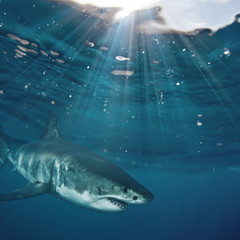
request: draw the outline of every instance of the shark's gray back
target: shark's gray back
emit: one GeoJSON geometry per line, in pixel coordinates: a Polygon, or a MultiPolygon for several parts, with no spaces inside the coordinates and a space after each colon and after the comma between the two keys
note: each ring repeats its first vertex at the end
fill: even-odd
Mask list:
{"type": "MultiPolygon", "coordinates": [[[[63,182],[70,178],[64,175],[64,172],[74,175],[74,172],[78,171],[78,179],[73,183],[79,183],[75,187],[80,188],[77,190],[85,189],[86,185],[100,183],[103,179],[111,179],[112,182],[120,182],[127,187],[132,188],[138,186],[142,188],[135,180],[122,170],[111,162],[87,149],[65,141],[60,138],[49,138],[39,141],[30,143],[22,146],[15,155],[12,160],[13,163],[18,170],[24,177],[30,181],[35,182],[51,183],[53,181],[53,185],[65,183],[63,182]]],[[[138,189],[141,191],[145,189],[138,189]]]]}

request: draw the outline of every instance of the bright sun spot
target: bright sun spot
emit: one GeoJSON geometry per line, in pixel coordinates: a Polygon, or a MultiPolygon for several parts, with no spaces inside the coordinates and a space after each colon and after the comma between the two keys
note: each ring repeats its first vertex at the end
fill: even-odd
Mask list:
{"type": "Polygon", "coordinates": [[[135,10],[124,9],[120,11],[116,14],[115,18],[118,19],[120,19],[126,17],[133,11],[135,10]]]}
{"type": "Polygon", "coordinates": [[[197,29],[203,29],[207,28],[217,32],[218,29],[230,24],[235,20],[235,16],[240,13],[240,0],[163,0],[52,0],[58,2],[60,1],[71,5],[72,2],[78,3],[83,10],[86,7],[88,13],[100,18],[104,18],[110,22],[120,21],[131,14],[132,12],[140,10],[151,10],[146,12],[142,15],[140,14],[137,16],[144,19],[138,27],[141,31],[150,33],[155,32],[161,33],[166,30],[171,30],[185,32],[191,32],[197,29]],[[158,7],[157,18],[152,14],[157,14],[152,9],[158,7]],[[107,11],[94,11],[99,8],[108,9],[107,11]]]}
{"type": "Polygon", "coordinates": [[[158,6],[160,1],[158,0],[140,0],[142,1],[136,0],[91,0],[73,0],[76,2],[86,5],[88,4],[93,5],[100,7],[112,7],[123,8],[116,14],[116,18],[121,19],[119,18],[123,18],[129,15],[131,12],[142,9],[147,9],[156,6],[158,6]]]}
{"type": "MultiPolygon", "coordinates": [[[[119,7],[123,8],[116,14],[116,19],[118,19],[126,17],[132,12],[138,10],[142,9],[146,9],[152,7],[156,1],[144,0],[138,1],[140,0],[120,0],[119,3],[119,7]]],[[[117,0],[116,2],[118,2],[117,0]]]]}

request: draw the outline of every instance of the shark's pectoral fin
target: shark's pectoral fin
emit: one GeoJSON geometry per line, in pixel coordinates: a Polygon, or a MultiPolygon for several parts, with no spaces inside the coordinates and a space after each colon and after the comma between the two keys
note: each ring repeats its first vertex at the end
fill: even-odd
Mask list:
{"type": "Polygon", "coordinates": [[[42,194],[50,192],[51,189],[50,184],[40,183],[33,183],[22,189],[17,190],[13,192],[2,194],[0,194],[0,201],[5,201],[18,200],[33,197],[42,194]]]}

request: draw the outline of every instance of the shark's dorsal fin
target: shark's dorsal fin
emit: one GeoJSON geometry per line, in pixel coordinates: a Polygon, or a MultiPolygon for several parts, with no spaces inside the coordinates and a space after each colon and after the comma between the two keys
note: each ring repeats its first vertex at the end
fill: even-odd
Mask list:
{"type": "Polygon", "coordinates": [[[45,131],[42,137],[43,138],[59,138],[60,136],[59,129],[58,129],[56,116],[54,115],[52,111],[48,111],[48,115],[45,128],[45,131]]]}
{"type": "Polygon", "coordinates": [[[51,188],[50,184],[40,183],[33,183],[22,189],[17,190],[13,192],[2,194],[0,194],[0,201],[5,201],[18,200],[33,197],[41,194],[48,193],[51,191],[51,188]]]}

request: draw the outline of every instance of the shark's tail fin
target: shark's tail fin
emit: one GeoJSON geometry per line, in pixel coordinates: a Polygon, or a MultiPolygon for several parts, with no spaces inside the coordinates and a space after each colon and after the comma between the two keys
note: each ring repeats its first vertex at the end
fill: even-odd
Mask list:
{"type": "Polygon", "coordinates": [[[10,147],[7,136],[3,130],[1,126],[0,127],[0,168],[4,166],[4,165],[7,161],[8,160],[8,156],[10,149],[10,147]]]}

